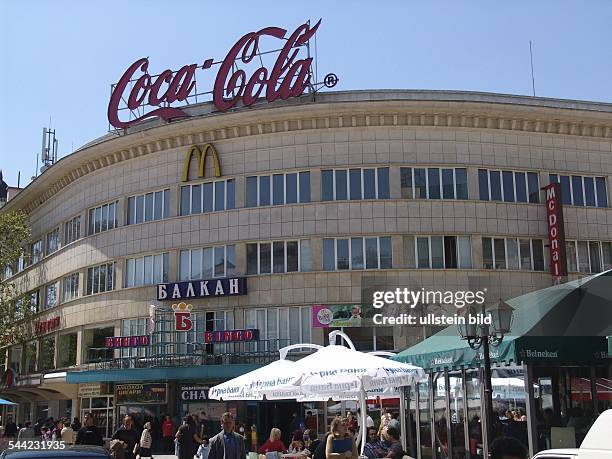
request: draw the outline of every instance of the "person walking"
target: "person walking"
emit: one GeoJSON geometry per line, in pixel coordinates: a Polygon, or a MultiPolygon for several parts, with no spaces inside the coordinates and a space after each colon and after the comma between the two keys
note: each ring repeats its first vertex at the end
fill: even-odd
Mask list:
{"type": "Polygon", "coordinates": [[[143,427],[143,429],[140,440],[138,453],[141,458],[152,458],[151,452],[152,446],[152,437],[151,433],[152,429],[152,425],[151,422],[146,422],[143,427]]]}
{"type": "Polygon", "coordinates": [[[23,440],[36,438],[35,432],[31,425],[31,421],[26,421],[23,428],[20,429],[17,438],[18,442],[23,440]]]}
{"type": "Polygon", "coordinates": [[[180,459],[193,459],[194,454],[196,453],[199,445],[202,441],[196,431],[196,425],[192,416],[186,415],[183,420],[183,424],[179,428],[176,434],[176,450],[175,454],[180,459]]]}
{"type": "Polygon", "coordinates": [[[210,449],[208,459],[243,459],[246,455],[244,443],[244,438],[239,434],[234,432],[235,426],[235,421],[233,415],[229,412],[225,412],[221,417],[221,423],[222,431],[210,439],[210,449]]]}
{"type": "Polygon", "coordinates": [[[173,444],[174,438],[174,424],[170,416],[166,416],[164,421],[162,424],[162,432],[164,447],[165,452],[173,452],[174,450],[173,444]]]}
{"type": "Polygon", "coordinates": [[[93,414],[89,412],[85,414],[83,423],[84,423],[82,427],[78,430],[75,442],[75,444],[80,445],[86,445],[103,446],[104,442],[102,434],[100,430],[96,427],[94,423],[93,414]]]}
{"type": "Polygon", "coordinates": [[[5,428],[5,437],[9,439],[13,438],[17,435],[18,431],[18,429],[16,423],[11,419],[13,418],[8,418],[8,421],[5,428]]]}
{"type": "Polygon", "coordinates": [[[126,415],[123,420],[123,425],[115,432],[111,438],[113,440],[120,440],[124,445],[124,455],[125,459],[135,459],[136,455],[134,451],[140,437],[138,432],[134,429],[134,420],[130,415],[126,415]]]}

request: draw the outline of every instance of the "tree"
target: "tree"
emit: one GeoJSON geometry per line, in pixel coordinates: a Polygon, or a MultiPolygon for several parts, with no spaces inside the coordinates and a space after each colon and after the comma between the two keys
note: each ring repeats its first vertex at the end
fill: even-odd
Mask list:
{"type": "Polygon", "coordinates": [[[32,318],[36,312],[33,308],[33,304],[29,296],[19,291],[19,289],[7,274],[12,274],[21,257],[26,258],[31,235],[30,229],[27,222],[27,216],[22,210],[0,212],[0,275],[0,338],[0,346],[24,341],[33,335],[32,318]]]}

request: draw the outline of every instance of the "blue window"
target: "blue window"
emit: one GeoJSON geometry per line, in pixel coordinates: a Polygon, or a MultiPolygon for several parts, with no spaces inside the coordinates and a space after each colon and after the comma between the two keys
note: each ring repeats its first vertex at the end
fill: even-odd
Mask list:
{"type": "Polygon", "coordinates": [[[584,177],[584,188],[585,200],[586,206],[596,207],[595,189],[595,185],[593,177],[584,177]]]}
{"type": "Polygon", "coordinates": [[[430,199],[440,199],[440,172],[438,168],[428,168],[428,188],[429,192],[428,197],[430,199]]]}
{"type": "Polygon", "coordinates": [[[427,198],[426,169],[415,168],[414,171],[415,193],[415,199],[423,199],[427,198]]]}
{"type": "Polygon", "coordinates": [[[310,172],[304,171],[299,173],[299,202],[303,203],[310,202],[311,195],[310,192],[310,172]]]}
{"type": "Polygon", "coordinates": [[[489,200],[490,198],[489,192],[488,175],[488,171],[483,169],[479,169],[478,172],[479,186],[479,190],[480,200],[489,200]]]}
{"type": "Polygon", "coordinates": [[[322,201],[329,201],[333,200],[334,195],[333,190],[334,189],[333,184],[333,170],[322,170],[322,201]]]}
{"type": "Polygon", "coordinates": [[[454,199],[455,195],[454,190],[454,174],[453,169],[442,169],[442,195],[444,199],[454,199]]]}
{"type": "Polygon", "coordinates": [[[596,185],[597,207],[607,207],[608,203],[606,189],[606,183],[604,177],[596,177],[595,182],[596,180],[596,185]]]}
{"type": "Polygon", "coordinates": [[[529,202],[532,203],[539,203],[539,183],[538,174],[534,172],[528,172],[527,175],[528,186],[529,202]]]}
{"type": "Polygon", "coordinates": [[[254,176],[246,177],[246,207],[257,207],[257,187],[258,177],[254,176]]]}
{"type": "Polygon", "coordinates": [[[521,172],[516,172],[514,175],[515,180],[516,196],[516,202],[527,202],[527,189],[526,182],[525,173],[521,172]]]}
{"type": "Polygon", "coordinates": [[[499,171],[489,171],[490,181],[490,199],[494,201],[502,201],[501,182],[501,176],[499,171]]]}
{"type": "Polygon", "coordinates": [[[505,202],[514,202],[515,200],[513,174],[511,171],[502,171],[503,185],[503,193],[505,202]]]}
{"type": "Polygon", "coordinates": [[[467,169],[463,168],[455,168],[456,192],[456,199],[468,199],[468,188],[467,173],[467,169]]]}
{"type": "Polygon", "coordinates": [[[377,168],[378,188],[378,199],[389,199],[390,195],[389,182],[389,168],[377,168]]]}
{"type": "Polygon", "coordinates": [[[572,184],[573,204],[576,206],[583,206],[584,204],[583,191],[582,176],[571,176],[572,184]]]}
{"type": "Polygon", "coordinates": [[[271,191],[270,186],[270,176],[263,176],[259,178],[259,206],[265,206],[270,205],[270,195],[271,191]]]}
{"type": "Polygon", "coordinates": [[[347,192],[347,170],[335,170],[335,200],[347,200],[348,197],[347,192]]]}

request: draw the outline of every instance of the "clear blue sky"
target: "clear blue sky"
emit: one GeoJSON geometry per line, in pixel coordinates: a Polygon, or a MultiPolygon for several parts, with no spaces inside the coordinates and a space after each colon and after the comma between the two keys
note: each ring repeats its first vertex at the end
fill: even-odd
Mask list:
{"type": "Polygon", "coordinates": [[[319,76],[332,71],[339,76],[338,90],[381,88],[454,89],[531,95],[529,40],[533,40],[536,92],[539,96],[612,102],[612,2],[604,0],[566,1],[373,1],[310,0],[305,2],[255,1],[66,1],[5,0],[0,3],[0,86],[3,95],[0,105],[0,166],[9,185],[16,185],[18,170],[22,171],[22,186],[29,183],[41,145],[41,130],[51,122],[57,133],[60,157],[108,131],[106,113],[111,83],[115,83],[131,63],[141,57],[151,57],[150,71],[155,73],[212,57],[220,60],[242,34],[272,25],[290,30],[309,19],[324,19],[317,35],[319,76]]]}

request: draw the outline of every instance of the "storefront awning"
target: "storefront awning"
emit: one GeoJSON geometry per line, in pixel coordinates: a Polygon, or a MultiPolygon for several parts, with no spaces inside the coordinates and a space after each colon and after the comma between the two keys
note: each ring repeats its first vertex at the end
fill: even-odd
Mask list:
{"type": "MultiPolygon", "coordinates": [[[[507,301],[514,309],[511,336],[506,336],[499,347],[491,347],[490,353],[491,361],[500,364],[516,364],[527,363],[539,365],[590,365],[604,362],[608,352],[607,336],[612,334],[612,270],[563,284],[535,291],[507,301]]],[[[457,327],[450,327],[397,354],[391,359],[412,364],[431,371],[479,366],[482,360],[482,350],[474,351],[460,338],[457,327]]]]}
{"type": "Polygon", "coordinates": [[[73,372],[67,372],[66,381],[71,384],[94,382],[164,381],[171,380],[205,380],[209,379],[215,381],[233,378],[262,366],[257,364],[234,364],[230,365],[208,365],[185,367],[149,368],[104,370],[96,370],[73,372]]]}

